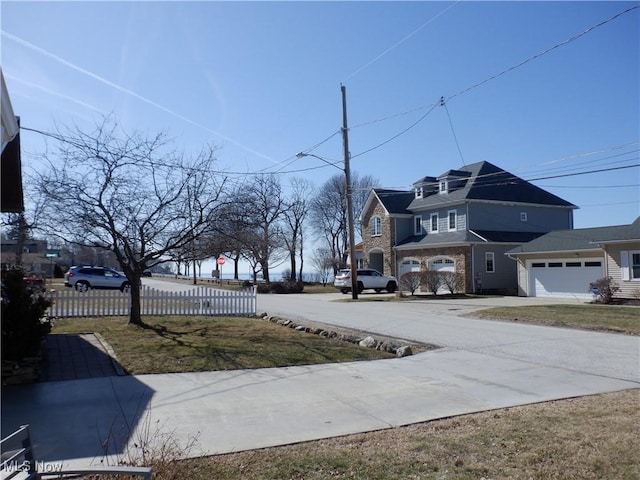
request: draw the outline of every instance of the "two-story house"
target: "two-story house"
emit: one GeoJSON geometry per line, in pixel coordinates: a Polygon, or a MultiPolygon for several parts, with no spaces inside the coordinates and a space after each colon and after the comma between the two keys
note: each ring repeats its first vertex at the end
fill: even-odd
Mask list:
{"type": "Polygon", "coordinates": [[[446,172],[436,177],[428,176],[413,183],[413,192],[372,188],[360,217],[363,227],[363,245],[364,261],[367,266],[399,278],[406,272],[424,269],[459,272],[463,275],[466,292],[488,292],[517,293],[517,269],[514,261],[504,255],[508,251],[553,230],[573,228],[573,211],[576,206],[488,162],[484,161],[446,172]]]}

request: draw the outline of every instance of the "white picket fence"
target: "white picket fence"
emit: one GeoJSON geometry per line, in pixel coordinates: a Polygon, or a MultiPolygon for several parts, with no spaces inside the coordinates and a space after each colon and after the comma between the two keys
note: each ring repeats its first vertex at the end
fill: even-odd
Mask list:
{"type": "MultiPolygon", "coordinates": [[[[197,287],[188,291],[178,292],[170,292],[144,286],[141,289],[141,315],[255,315],[257,311],[257,290],[256,286],[238,290],[219,290],[203,287],[197,287]]],[[[78,292],[72,289],[66,289],[52,294],[53,305],[49,308],[49,315],[55,317],[92,316],[114,316],[129,315],[131,298],[130,293],[113,290],[90,290],[86,292],[78,292]]]]}

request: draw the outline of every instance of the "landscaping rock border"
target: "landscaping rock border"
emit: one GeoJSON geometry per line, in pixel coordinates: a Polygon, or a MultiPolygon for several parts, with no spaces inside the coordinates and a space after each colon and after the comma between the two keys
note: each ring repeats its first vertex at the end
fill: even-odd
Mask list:
{"type": "Polygon", "coordinates": [[[359,336],[328,330],[318,327],[308,326],[295,323],[291,320],[278,317],[264,313],[259,315],[261,319],[304,333],[308,333],[318,335],[323,337],[335,339],[368,348],[372,348],[390,353],[400,358],[413,355],[413,351],[410,345],[403,345],[387,340],[378,340],[369,335],[363,336],[359,336]]]}

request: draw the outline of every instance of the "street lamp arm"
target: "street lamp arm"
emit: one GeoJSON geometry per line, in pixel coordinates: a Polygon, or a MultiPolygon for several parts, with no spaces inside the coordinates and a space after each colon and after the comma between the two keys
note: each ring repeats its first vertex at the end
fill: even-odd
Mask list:
{"type": "Polygon", "coordinates": [[[296,158],[300,159],[306,157],[312,157],[316,158],[329,165],[337,168],[341,170],[343,170],[344,169],[339,166],[338,165],[343,162],[337,162],[333,163],[324,158],[314,154],[310,153],[308,153],[300,152],[296,154],[296,158]]]}

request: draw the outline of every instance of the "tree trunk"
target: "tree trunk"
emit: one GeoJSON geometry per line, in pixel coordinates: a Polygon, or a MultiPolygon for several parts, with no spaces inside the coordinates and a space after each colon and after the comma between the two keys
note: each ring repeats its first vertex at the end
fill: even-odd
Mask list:
{"type": "Polygon", "coordinates": [[[290,271],[289,280],[295,282],[296,280],[296,260],[295,256],[296,252],[294,248],[290,253],[290,265],[291,263],[290,271]]]}
{"type": "Polygon", "coordinates": [[[263,278],[268,285],[270,282],[269,273],[269,269],[268,260],[265,260],[260,262],[261,267],[263,275],[263,278]]]}
{"type": "Polygon", "coordinates": [[[141,310],[141,304],[140,279],[136,278],[134,283],[131,284],[131,288],[130,292],[131,298],[130,314],[129,321],[130,324],[142,325],[141,310]]]}

